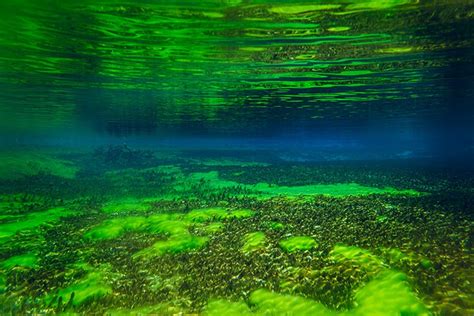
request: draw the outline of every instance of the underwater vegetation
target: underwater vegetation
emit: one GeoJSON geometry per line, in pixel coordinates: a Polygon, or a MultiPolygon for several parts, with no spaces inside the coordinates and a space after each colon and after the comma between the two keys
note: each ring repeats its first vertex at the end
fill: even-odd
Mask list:
{"type": "Polygon", "coordinates": [[[264,164],[247,161],[218,164],[215,156],[183,156],[173,164],[170,160],[176,153],[165,154],[126,149],[119,163],[102,159],[103,167],[94,166],[92,156],[107,155],[108,149],[59,157],[77,168],[74,179],[54,176],[52,169],[7,180],[0,197],[0,312],[4,314],[48,313],[53,314],[69,313],[121,315],[193,313],[203,315],[392,315],[468,314],[474,310],[472,286],[472,233],[474,226],[470,213],[473,183],[469,175],[450,175],[442,181],[449,182],[450,191],[432,183],[441,183],[443,174],[424,170],[417,185],[410,186],[413,172],[394,172],[393,166],[387,165],[384,177],[366,177],[363,173],[384,174],[384,166],[352,168],[340,163],[327,166],[294,163],[290,169],[273,160],[264,164]],[[127,155],[143,155],[143,164],[127,166],[127,155]],[[45,181],[58,189],[48,191],[43,188],[45,181]],[[276,170],[290,170],[276,175],[276,170]],[[357,178],[363,185],[350,181],[357,178]]]}

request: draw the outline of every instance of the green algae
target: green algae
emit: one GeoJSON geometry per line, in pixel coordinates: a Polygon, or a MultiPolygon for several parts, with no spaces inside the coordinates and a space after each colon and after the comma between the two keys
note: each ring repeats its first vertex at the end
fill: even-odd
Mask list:
{"type": "Polygon", "coordinates": [[[26,253],[26,254],[14,256],[7,259],[0,263],[0,267],[4,269],[9,270],[13,268],[18,266],[21,267],[30,268],[34,268],[38,267],[38,258],[36,254],[32,253],[26,253]]]}
{"type": "Polygon", "coordinates": [[[143,232],[173,235],[187,233],[189,224],[187,221],[177,220],[178,216],[175,214],[159,214],[147,217],[137,216],[131,216],[109,219],[105,220],[85,233],[85,238],[97,240],[102,240],[118,238],[128,232],[143,232]]]}
{"type": "Polygon", "coordinates": [[[213,300],[208,303],[203,315],[208,316],[220,316],[224,315],[233,316],[246,316],[259,315],[256,313],[252,312],[246,303],[242,301],[235,302],[231,302],[224,300],[213,300]]]}
{"type": "Polygon", "coordinates": [[[224,226],[222,223],[216,222],[214,223],[208,223],[202,226],[203,231],[208,234],[213,234],[218,232],[222,230],[224,226]]]}
{"type": "Polygon", "coordinates": [[[270,229],[277,230],[281,230],[285,228],[285,225],[283,223],[272,221],[273,222],[269,222],[267,225],[270,229]]]}
{"type": "Polygon", "coordinates": [[[404,273],[388,270],[382,273],[372,280],[355,291],[355,301],[354,308],[346,311],[338,311],[327,308],[322,303],[309,299],[294,295],[290,295],[277,293],[264,289],[260,289],[251,293],[249,300],[250,307],[242,301],[236,302],[230,302],[223,300],[210,301],[206,309],[204,314],[209,316],[218,315],[299,315],[303,316],[318,315],[326,316],[379,315],[429,315],[427,309],[411,290],[405,274],[404,273]]]}
{"type": "Polygon", "coordinates": [[[185,219],[193,222],[197,222],[201,223],[204,222],[220,220],[224,219],[227,215],[227,213],[226,209],[218,207],[217,207],[212,208],[196,209],[191,211],[185,215],[185,219]]]}
{"type": "Polygon", "coordinates": [[[143,306],[130,309],[124,308],[120,308],[108,310],[104,315],[111,316],[132,316],[155,315],[181,315],[183,312],[183,310],[179,308],[171,306],[170,304],[164,303],[148,306],[143,306]]]}
{"type": "Polygon", "coordinates": [[[254,212],[250,210],[246,209],[228,210],[224,208],[218,207],[213,208],[197,209],[193,210],[185,215],[185,219],[194,222],[201,222],[216,221],[233,218],[239,219],[246,218],[253,216],[254,212]]]}
{"type": "Polygon", "coordinates": [[[317,184],[313,185],[293,186],[282,186],[265,183],[259,183],[254,185],[244,184],[238,182],[220,179],[218,172],[213,171],[206,173],[195,173],[190,175],[187,179],[189,182],[185,185],[176,186],[175,189],[186,191],[186,187],[189,190],[193,183],[206,184],[208,190],[215,191],[226,188],[241,188],[251,191],[244,196],[263,198],[271,198],[277,196],[293,197],[307,195],[327,195],[337,197],[342,197],[356,195],[360,196],[374,194],[409,195],[417,196],[422,194],[414,190],[400,190],[393,188],[387,187],[383,189],[372,187],[363,186],[356,183],[317,184]]]}
{"type": "Polygon", "coordinates": [[[198,249],[204,246],[208,240],[208,236],[193,236],[188,230],[193,227],[208,235],[220,231],[223,227],[220,221],[227,219],[240,219],[255,215],[253,211],[246,209],[227,210],[227,209],[215,207],[216,208],[195,209],[187,213],[179,213],[159,214],[146,217],[140,216],[131,216],[118,218],[108,219],[88,230],[84,235],[85,239],[98,240],[105,240],[117,238],[128,232],[141,232],[166,235],[168,239],[157,241],[151,246],[140,251],[133,255],[134,258],[160,256],[166,254],[175,254],[198,249]]]}
{"type": "Polygon", "coordinates": [[[190,251],[199,249],[203,247],[208,241],[208,237],[198,237],[188,234],[184,235],[173,236],[167,240],[163,241],[159,241],[154,244],[150,247],[144,249],[140,251],[133,255],[133,258],[138,258],[145,257],[150,258],[167,254],[176,254],[190,251]]]}
{"type": "Polygon", "coordinates": [[[86,271],[86,275],[72,284],[65,288],[59,289],[56,293],[51,293],[46,297],[46,301],[52,302],[54,300],[61,298],[64,303],[68,303],[72,300],[72,306],[78,306],[91,301],[100,299],[105,297],[113,292],[108,280],[108,276],[110,276],[110,266],[106,264],[97,267],[93,267],[84,263],[78,263],[75,267],[86,271]]]}
{"type": "Polygon", "coordinates": [[[17,151],[13,152],[1,152],[0,155],[0,179],[16,179],[27,176],[33,176],[42,173],[50,174],[56,176],[66,178],[74,178],[78,170],[78,169],[72,162],[60,159],[45,153],[30,151],[17,151]]]}
{"type": "Polygon", "coordinates": [[[110,219],[106,220],[97,226],[86,232],[85,237],[89,239],[101,240],[104,239],[111,239],[119,237],[126,233],[126,232],[135,231],[145,227],[146,223],[146,218],[142,217],[130,216],[130,217],[110,219]]]}
{"type": "Polygon", "coordinates": [[[330,253],[330,256],[332,260],[339,262],[347,261],[348,260],[355,264],[367,269],[367,270],[372,271],[378,269],[384,265],[383,261],[369,251],[355,246],[349,246],[341,244],[337,244],[334,248],[330,253]]]}
{"type": "Polygon", "coordinates": [[[258,307],[258,311],[262,314],[267,314],[282,315],[289,314],[306,316],[304,315],[332,315],[333,312],[320,303],[318,303],[312,300],[297,296],[272,293],[270,291],[261,289],[253,292],[250,296],[250,302],[258,307]]]}
{"type": "Polygon", "coordinates": [[[9,222],[0,224],[0,244],[7,242],[11,237],[20,232],[32,230],[36,229],[42,225],[48,223],[56,221],[61,217],[70,215],[73,213],[69,211],[62,207],[58,207],[52,209],[40,212],[35,212],[22,216],[16,216],[14,221],[9,221],[9,222]]]}
{"type": "Polygon", "coordinates": [[[301,250],[309,250],[318,246],[317,242],[311,237],[307,236],[294,236],[281,240],[279,244],[282,249],[288,252],[300,251],[301,250]]]}
{"type": "Polygon", "coordinates": [[[416,296],[410,288],[407,276],[403,273],[391,270],[387,270],[380,273],[377,277],[355,292],[356,307],[354,311],[354,315],[429,315],[428,311],[422,302],[416,296]]]}
{"type": "Polygon", "coordinates": [[[244,237],[243,239],[244,243],[241,249],[244,253],[248,253],[252,252],[257,251],[265,247],[266,235],[262,232],[253,232],[251,233],[247,233],[244,237]]]}
{"type": "Polygon", "coordinates": [[[269,195],[274,196],[283,195],[287,196],[310,195],[327,195],[339,197],[354,195],[385,194],[418,195],[418,192],[411,190],[399,190],[391,188],[379,189],[380,188],[366,187],[355,183],[333,184],[328,184],[330,185],[323,184],[299,186],[277,186],[264,183],[260,183],[252,187],[256,190],[269,195]]]}
{"type": "Polygon", "coordinates": [[[233,210],[227,213],[226,217],[224,218],[229,219],[233,219],[231,218],[239,219],[248,218],[254,216],[255,212],[251,210],[247,209],[236,209],[238,210],[233,210]]]}

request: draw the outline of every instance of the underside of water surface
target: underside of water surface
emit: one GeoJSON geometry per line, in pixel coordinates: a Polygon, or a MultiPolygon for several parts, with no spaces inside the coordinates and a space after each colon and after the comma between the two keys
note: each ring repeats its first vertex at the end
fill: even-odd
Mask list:
{"type": "Polygon", "coordinates": [[[474,315],[474,58],[474,5],[472,1],[382,0],[271,0],[123,0],[2,0],[0,4],[0,315],[294,315],[474,315]]]}

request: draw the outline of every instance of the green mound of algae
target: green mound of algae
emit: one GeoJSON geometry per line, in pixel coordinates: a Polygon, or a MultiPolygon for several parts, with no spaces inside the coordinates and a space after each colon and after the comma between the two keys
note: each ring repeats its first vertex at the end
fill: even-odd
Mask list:
{"type": "Polygon", "coordinates": [[[337,244],[334,248],[330,253],[331,259],[335,261],[340,262],[349,260],[353,263],[362,267],[369,271],[377,270],[384,266],[384,262],[378,257],[374,255],[369,251],[358,247],[353,246],[349,246],[342,244],[337,244]]]}
{"type": "Polygon", "coordinates": [[[7,259],[0,263],[0,267],[7,270],[11,269],[18,266],[22,267],[31,268],[36,268],[38,265],[38,259],[36,254],[32,253],[26,253],[26,254],[14,256],[7,259]]]}
{"type": "Polygon", "coordinates": [[[317,242],[312,238],[308,236],[294,236],[281,240],[279,244],[282,249],[288,252],[292,252],[300,250],[308,250],[314,248],[318,246],[317,242]]]}
{"type": "Polygon", "coordinates": [[[336,316],[349,316],[354,315],[358,316],[375,315],[393,316],[400,315],[430,315],[427,309],[414,294],[410,288],[405,274],[398,272],[389,270],[384,272],[374,279],[355,291],[355,304],[353,309],[346,311],[337,311],[329,309],[319,302],[298,296],[281,294],[262,289],[252,292],[249,299],[250,307],[244,302],[229,302],[224,300],[210,301],[204,314],[209,316],[226,315],[295,315],[308,316],[313,315],[336,316]]]}
{"type": "Polygon", "coordinates": [[[208,241],[208,237],[198,237],[188,234],[184,235],[173,236],[167,240],[163,241],[159,241],[151,246],[140,251],[133,255],[133,258],[147,257],[151,257],[160,256],[166,254],[174,254],[191,251],[199,249],[205,245],[208,241]]]}
{"type": "Polygon", "coordinates": [[[244,237],[243,239],[244,243],[241,249],[244,253],[248,253],[262,249],[265,245],[266,237],[264,233],[262,232],[253,232],[251,233],[247,233],[244,237]]]}
{"type": "Polygon", "coordinates": [[[354,294],[355,303],[352,309],[344,311],[338,311],[327,308],[322,303],[299,296],[276,293],[265,289],[260,289],[251,293],[248,304],[244,301],[234,302],[223,300],[210,301],[204,314],[209,316],[220,315],[263,315],[299,315],[303,316],[310,315],[338,316],[393,315],[430,315],[429,311],[413,292],[410,287],[407,276],[403,273],[389,269],[384,267],[381,260],[366,250],[351,246],[337,245],[330,254],[337,261],[349,260],[354,263],[372,268],[379,264],[379,270],[375,277],[357,289],[354,294]]]}
{"type": "Polygon", "coordinates": [[[95,240],[105,240],[117,238],[128,232],[141,232],[167,235],[168,239],[158,241],[151,246],[140,251],[133,255],[134,258],[160,256],[166,254],[174,254],[198,249],[204,246],[208,240],[208,236],[193,236],[189,231],[190,227],[195,226],[208,235],[217,232],[222,228],[221,220],[234,218],[238,219],[253,216],[254,212],[246,209],[228,210],[221,208],[208,208],[204,209],[195,209],[188,213],[176,213],[152,215],[147,217],[141,216],[132,216],[110,219],[106,220],[87,231],[84,236],[86,239],[95,240]]]}
{"type": "Polygon", "coordinates": [[[82,278],[65,288],[60,289],[55,293],[51,293],[46,297],[46,301],[53,302],[51,301],[61,299],[64,304],[71,304],[74,306],[78,306],[90,301],[102,298],[112,293],[112,288],[107,281],[107,274],[109,274],[110,266],[104,264],[96,268],[90,266],[86,264],[78,264],[79,267],[88,273],[82,278]]]}
{"type": "Polygon", "coordinates": [[[35,212],[25,215],[10,217],[8,222],[0,224],[0,244],[7,242],[13,236],[17,233],[22,232],[28,230],[33,230],[46,223],[57,221],[59,218],[70,215],[73,213],[62,207],[59,207],[48,210],[39,212],[35,212]]]}

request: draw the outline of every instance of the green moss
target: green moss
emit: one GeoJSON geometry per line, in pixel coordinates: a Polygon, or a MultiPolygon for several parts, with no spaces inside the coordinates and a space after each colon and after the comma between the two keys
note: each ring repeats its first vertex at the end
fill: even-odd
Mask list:
{"type": "Polygon", "coordinates": [[[406,275],[400,272],[388,270],[383,272],[377,277],[355,292],[355,298],[358,307],[354,311],[354,315],[429,315],[427,309],[415,295],[410,288],[406,275]]]}
{"type": "Polygon", "coordinates": [[[74,178],[78,169],[73,163],[65,160],[58,159],[51,155],[45,153],[29,151],[17,151],[13,152],[0,152],[0,179],[17,179],[26,176],[32,176],[41,173],[46,173],[65,178],[74,178]]]}
{"type": "Polygon", "coordinates": [[[8,223],[0,224],[0,244],[7,242],[11,237],[17,233],[22,232],[28,230],[33,230],[46,223],[57,221],[61,217],[71,215],[73,212],[69,211],[62,207],[58,207],[46,211],[29,213],[28,215],[20,216],[15,216],[15,220],[13,221],[10,220],[8,223]]]}
{"type": "Polygon", "coordinates": [[[314,248],[318,246],[317,242],[312,238],[308,236],[294,236],[280,241],[280,247],[284,250],[288,252],[292,252],[300,250],[308,250],[314,248]]]}
{"type": "Polygon", "coordinates": [[[36,268],[38,265],[38,259],[36,254],[32,253],[29,253],[25,254],[11,257],[0,264],[1,267],[8,270],[18,266],[29,268],[36,268]]]}
{"type": "Polygon", "coordinates": [[[74,307],[89,301],[102,298],[112,293],[112,289],[106,280],[106,275],[110,267],[106,265],[101,266],[98,268],[93,268],[87,265],[82,265],[83,268],[88,271],[84,277],[66,288],[60,289],[55,295],[49,295],[49,301],[55,297],[61,297],[64,302],[69,302],[72,297],[74,307]]]}
{"type": "Polygon", "coordinates": [[[242,252],[247,253],[252,252],[264,248],[266,239],[265,234],[262,232],[253,232],[245,235],[243,239],[244,243],[242,247],[242,252]]]}
{"type": "Polygon", "coordinates": [[[159,241],[150,247],[144,249],[140,251],[133,255],[134,258],[139,258],[144,257],[149,258],[159,256],[166,254],[176,254],[180,253],[199,249],[205,245],[208,241],[208,237],[199,237],[188,235],[183,235],[179,236],[174,236],[164,241],[159,241]]]}

